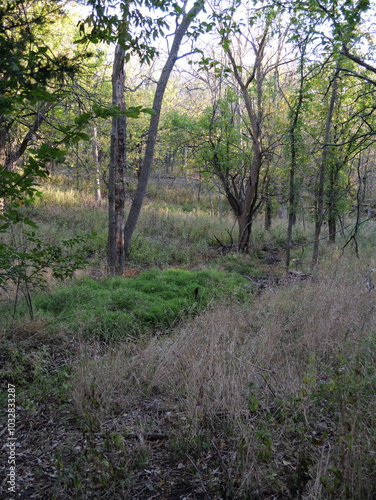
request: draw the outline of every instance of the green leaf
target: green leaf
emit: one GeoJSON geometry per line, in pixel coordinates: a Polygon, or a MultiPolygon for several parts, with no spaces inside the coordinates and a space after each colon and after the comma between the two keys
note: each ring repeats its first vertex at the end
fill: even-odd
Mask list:
{"type": "Polygon", "coordinates": [[[147,114],[154,115],[156,114],[155,110],[151,108],[142,108],[141,112],[142,110],[142,112],[147,114]]]}
{"type": "Polygon", "coordinates": [[[44,161],[48,161],[55,160],[59,162],[64,162],[67,151],[66,151],[54,146],[51,146],[45,143],[43,143],[36,152],[36,154],[37,158],[44,161]]]}
{"type": "Polygon", "coordinates": [[[75,118],[75,122],[77,125],[81,125],[89,123],[90,119],[92,119],[93,116],[91,112],[86,112],[75,118]]]}

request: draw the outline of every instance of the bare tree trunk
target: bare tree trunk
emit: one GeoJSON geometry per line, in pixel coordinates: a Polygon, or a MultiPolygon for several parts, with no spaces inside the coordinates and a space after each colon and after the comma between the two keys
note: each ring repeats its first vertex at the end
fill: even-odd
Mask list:
{"type": "Polygon", "coordinates": [[[6,125],[6,121],[4,116],[0,114],[0,169],[5,169],[6,155],[6,147],[8,131],[6,125]]]}
{"type": "MultiPolygon", "coordinates": [[[[125,258],[124,245],[124,225],[125,191],[126,151],[126,117],[124,115],[112,118],[111,143],[108,193],[109,213],[108,240],[108,270],[109,274],[113,275],[122,273],[124,269],[125,258]]],[[[125,79],[124,63],[125,51],[119,44],[116,47],[113,65],[112,82],[112,104],[119,107],[122,111],[125,109],[124,95],[125,79]]]]}
{"type": "Polygon", "coordinates": [[[94,123],[93,128],[93,136],[92,145],[94,165],[95,173],[94,180],[95,202],[98,207],[101,203],[101,197],[100,174],[99,163],[98,142],[97,131],[97,127],[94,123]]]}
{"type": "MultiPolygon", "coordinates": [[[[6,149],[7,137],[8,133],[6,125],[6,121],[3,115],[0,115],[0,170],[5,170],[6,160],[6,149]]],[[[1,192],[0,195],[0,213],[4,211],[5,205],[5,198],[1,197],[6,193],[1,192]]]]}
{"type": "Polygon", "coordinates": [[[239,232],[238,247],[239,251],[243,252],[247,252],[249,248],[249,244],[250,238],[252,231],[252,220],[245,211],[237,218],[239,232]]]}
{"type": "Polygon", "coordinates": [[[336,208],[337,202],[337,192],[336,185],[338,170],[334,171],[332,170],[330,174],[330,181],[328,197],[328,225],[329,235],[328,244],[330,245],[335,243],[336,237],[336,230],[337,212],[336,208]]]}
{"type": "Polygon", "coordinates": [[[332,120],[334,112],[334,108],[337,96],[337,78],[338,70],[337,68],[333,79],[331,96],[329,106],[326,122],[324,143],[321,161],[319,171],[318,185],[317,189],[316,200],[315,225],[314,241],[311,267],[314,268],[318,260],[321,229],[324,217],[324,190],[328,156],[330,145],[329,147],[332,120]]]}
{"type": "Polygon", "coordinates": [[[264,224],[264,229],[267,231],[271,231],[272,221],[272,205],[270,191],[270,178],[268,174],[266,181],[265,190],[265,203],[264,224]]]}
{"type": "Polygon", "coordinates": [[[135,194],[125,226],[124,243],[125,256],[129,254],[131,241],[134,231],[136,227],[144,199],[149,178],[153,161],[163,97],[168,81],[178,56],[181,43],[191,23],[204,6],[204,1],[199,1],[191,8],[189,12],[185,12],[181,21],[176,30],[169,55],[160,75],[154,97],[153,107],[154,113],[151,117],[149,127],[145,151],[135,194]]]}
{"type": "Polygon", "coordinates": [[[301,49],[300,58],[300,84],[299,88],[298,99],[293,116],[289,134],[290,139],[291,153],[289,177],[289,198],[288,219],[288,223],[286,245],[286,269],[288,269],[290,265],[291,255],[292,229],[296,221],[296,184],[295,179],[296,175],[297,163],[296,133],[301,109],[303,101],[304,79],[304,61],[307,39],[301,49]]]}
{"type": "Polygon", "coordinates": [[[245,198],[242,208],[242,212],[238,218],[239,232],[239,238],[238,247],[240,252],[247,252],[249,249],[249,243],[252,230],[252,224],[254,216],[254,208],[257,200],[257,196],[259,177],[262,159],[261,155],[261,151],[255,151],[258,148],[254,148],[254,157],[252,162],[250,174],[247,184],[245,198]]]}
{"type": "Polygon", "coordinates": [[[33,140],[40,127],[44,121],[47,113],[54,107],[55,103],[43,103],[39,108],[35,115],[34,121],[25,135],[22,141],[17,148],[6,155],[4,168],[8,171],[13,171],[17,163],[21,157],[25,152],[27,148],[33,140]]]}

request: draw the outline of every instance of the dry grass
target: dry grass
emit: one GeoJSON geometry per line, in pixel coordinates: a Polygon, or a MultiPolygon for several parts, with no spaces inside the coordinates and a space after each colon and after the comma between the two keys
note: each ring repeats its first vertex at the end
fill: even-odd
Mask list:
{"type": "Polygon", "coordinates": [[[66,187],[59,187],[55,184],[47,183],[39,187],[39,190],[42,194],[42,201],[47,204],[48,204],[49,210],[54,210],[54,206],[75,207],[79,207],[86,206],[93,207],[96,205],[93,193],[88,189],[82,190],[66,187]]]}
{"type": "Polygon", "coordinates": [[[122,409],[130,408],[146,397],[150,398],[156,395],[168,405],[183,411],[189,430],[180,429],[182,439],[198,439],[204,430],[212,436],[211,446],[215,449],[227,482],[225,490],[229,498],[273,498],[273,493],[288,498],[372,498],[375,493],[374,450],[376,442],[374,428],[376,411],[374,357],[376,313],[374,306],[374,293],[367,293],[362,275],[357,272],[353,277],[327,278],[268,290],[249,308],[225,304],[208,311],[179,329],[174,338],[154,339],[136,348],[127,346],[112,350],[99,359],[90,362],[85,355],[76,367],[74,385],[76,406],[84,412],[95,409],[99,425],[122,409]],[[222,453],[214,442],[219,432],[236,439],[232,455],[222,453]]]}
{"type": "MultiPolygon", "coordinates": [[[[101,342],[84,343],[78,327],[73,336],[64,333],[63,325],[53,336],[47,320],[18,324],[1,332],[4,349],[0,358],[5,367],[5,376],[18,381],[20,398],[26,408],[40,408],[47,400],[52,414],[59,408],[74,436],[68,441],[57,417],[55,433],[59,435],[61,457],[52,450],[46,459],[60,472],[60,497],[89,498],[86,490],[97,483],[98,499],[110,494],[115,498],[151,498],[171,499],[180,498],[243,499],[349,499],[370,500],[376,497],[376,357],[376,310],[374,306],[376,290],[368,292],[365,280],[376,282],[370,269],[376,268],[373,243],[375,230],[370,222],[360,253],[368,262],[355,260],[348,245],[343,258],[341,249],[322,245],[320,264],[310,281],[293,283],[282,280],[266,289],[247,306],[226,302],[211,308],[187,323],[181,323],[172,336],[142,337],[137,342],[107,345],[101,342]],[[184,493],[177,482],[183,475],[186,481],[184,493]],[[164,439],[156,442],[147,440],[153,434],[164,439]]],[[[154,265],[207,266],[212,257],[209,244],[215,235],[225,242],[233,219],[212,202],[207,193],[197,203],[197,195],[183,186],[160,189],[159,184],[151,187],[139,228],[141,234],[135,238],[135,265],[127,269],[125,276],[138,274],[140,262],[154,265]]],[[[101,256],[105,247],[105,209],[95,210],[92,195],[45,185],[43,189],[48,212],[36,206],[40,224],[51,241],[89,228],[102,236],[92,251],[101,256]]],[[[222,258],[226,269],[248,275],[281,276],[284,263],[270,265],[263,261],[264,247],[281,250],[285,239],[285,221],[276,221],[271,233],[265,233],[259,223],[255,225],[253,247],[260,260],[227,255],[222,258]]],[[[309,271],[310,255],[304,232],[301,228],[297,233],[294,255],[299,261],[298,270],[309,271]]],[[[37,443],[51,417],[35,426],[35,418],[25,411],[25,444],[28,440],[30,421],[34,426],[33,438],[37,443]]],[[[40,461],[38,443],[35,447],[35,462],[40,461]]]]}

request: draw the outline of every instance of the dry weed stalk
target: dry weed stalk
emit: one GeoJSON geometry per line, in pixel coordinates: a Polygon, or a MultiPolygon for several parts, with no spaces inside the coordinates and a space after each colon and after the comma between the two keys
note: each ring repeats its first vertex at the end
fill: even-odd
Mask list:
{"type": "Polygon", "coordinates": [[[337,402],[346,397],[346,383],[341,383],[341,373],[335,371],[339,359],[352,356],[363,334],[374,329],[376,318],[373,294],[367,293],[361,280],[343,279],[321,279],[266,292],[256,299],[250,308],[234,304],[223,304],[205,312],[180,328],[172,338],[152,340],[135,350],[112,350],[99,362],[84,363],[76,372],[76,403],[84,407],[90,406],[90,388],[94,384],[100,394],[101,419],[106,419],[106,413],[116,399],[126,406],[147,394],[158,394],[185,413],[190,423],[190,435],[199,434],[203,428],[215,433],[226,429],[236,438],[237,446],[230,463],[226,457],[227,475],[233,477],[232,498],[246,490],[262,496],[278,490],[288,498],[298,494],[307,499],[330,498],[330,487],[364,494],[363,487],[351,471],[354,466],[358,475],[367,476],[361,461],[365,453],[368,457],[375,442],[370,428],[362,429],[362,425],[374,423],[374,417],[360,414],[364,411],[361,401],[354,403],[343,401],[343,415],[336,416],[337,409],[331,409],[318,391],[321,386],[330,394],[338,391],[337,402]],[[355,445],[335,443],[334,434],[344,435],[351,434],[355,445]],[[355,424],[347,430],[339,427],[346,426],[352,411],[355,424]],[[339,463],[343,469],[337,479],[334,471],[339,470],[339,463]],[[313,397],[322,398],[316,406],[313,397]],[[333,377],[333,390],[329,387],[333,377]]]}

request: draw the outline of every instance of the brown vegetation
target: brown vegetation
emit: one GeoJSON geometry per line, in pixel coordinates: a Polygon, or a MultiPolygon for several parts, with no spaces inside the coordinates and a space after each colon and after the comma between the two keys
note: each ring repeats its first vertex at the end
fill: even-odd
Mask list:
{"type": "MultiPolygon", "coordinates": [[[[372,471],[376,401],[373,388],[363,402],[359,390],[365,383],[373,354],[367,350],[367,332],[371,332],[376,320],[373,294],[367,293],[360,279],[328,279],[265,291],[250,308],[225,304],[208,311],[180,329],[172,339],[154,339],[137,349],[126,347],[110,351],[101,358],[90,361],[84,356],[74,370],[74,400],[79,412],[95,412],[99,428],[116,422],[116,431],[125,436],[138,437],[137,441],[148,453],[148,468],[157,472],[162,454],[171,474],[188,469],[192,487],[205,494],[195,498],[372,498],[375,477],[372,471]],[[144,437],[151,431],[160,433],[168,438],[154,447],[144,437]]],[[[147,480],[155,496],[139,498],[171,498],[171,484],[158,485],[151,475],[147,480]]],[[[130,454],[135,444],[126,442],[130,454]]]]}

